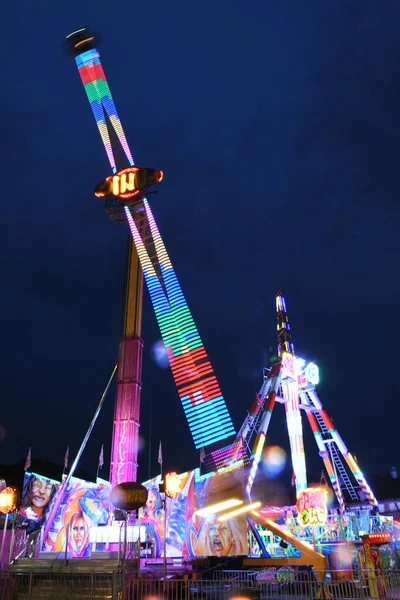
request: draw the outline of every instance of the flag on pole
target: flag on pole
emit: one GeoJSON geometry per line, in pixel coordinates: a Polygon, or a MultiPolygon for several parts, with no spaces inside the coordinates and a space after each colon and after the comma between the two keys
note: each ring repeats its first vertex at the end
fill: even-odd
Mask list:
{"type": "Polygon", "coordinates": [[[292,473],[291,486],[294,487],[296,483],[296,476],[294,470],[292,473]]]}
{"type": "Polygon", "coordinates": [[[200,450],[200,463],[203,463],[205,458],[205,452],[204,447],[201,447],[200,450]]]}
{"type": "Polygon", "coordinates": [[[101,448],[99,458],[99,469],[101,469],[104,464],[104,445],[102,445],[101,448]]]}
{"type": "Polygon", "coordinates": [[[31,464],[31,447],[29,447],[29,449],[27,457],[25,463],[24,470],[26,471],[30,468],[31,464]]]}
{"type": "Polygon", "coordinates": [[[69,452],[69,446],[68,446],[65,453],[64,460],[64,471],[68,468],[69,452]]]}
{"type": "Polygon", "coordinates": [[[159,444],[158,458],[158,462],[161,466],[163,462],[162,451],[162,445],[161,440],[159,444]]]}

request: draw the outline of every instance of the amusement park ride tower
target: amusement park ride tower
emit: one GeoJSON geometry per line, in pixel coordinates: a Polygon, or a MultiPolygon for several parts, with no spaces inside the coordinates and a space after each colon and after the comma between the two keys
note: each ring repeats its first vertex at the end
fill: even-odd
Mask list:
{"type": "Polygon", "coordinates": [[[105,198],[105,209],[113,223],[128,222],[131,234],[128,256],[124,328],[119,348],[117,392],[114,417],[110,479],[113,486],[119,483],[136,480],[140,406],[142,352],[141,326],[143,275],[149,292],[180,398],[197,449],[209,446],[234,434],[233,425],[218,383],[170,261],[146,197],[150,188],[163,179],[163,172],[152,169],[146,169],[135,166],[101,63],[94,36],[85,29],[81,29],[67,36],[68,46],[74,57],[106,151],[113,174],[96,186],[94,195],[105,198]],[[122,149],[124,165],[117,164],[116,151],[122,149]]]}
{"type": "MultiPolygon", "coordinates": [[[[129,234],[128,241],[126,263],[124,310],[122,334],[119,345],[116,395],[114,413],[110,471],[110,480],[113,486],[124,481],[137,481],[137,463],[140,420],[140,406],[143,342],[141,337],[143,286],[143,274],[137,254],[129,234]]],[[[84,55],[91,52],[94,42],[94,37],[89,36],[84,29],[67,36],[68,44],[76,59],[77,66],[91,106],[114,173],[129,165],[130,153],[100,62],[94,56],[90,62],[84,61],[84,55]],[[119,141],[118,134],[121,138],[121,144],[127,154],[127,159],[124,164],[115,151],[119,141]],[[106,111],[103,107],[103,101],[108,106],[106,111]]],[[[105,198],[105,209],[111,221],[118,224],[126,222],[123,205],[115,198],[105,198]]],[[[140,232],[143,228],[143,220],[138,212],[133,212],[140,232]]]]}

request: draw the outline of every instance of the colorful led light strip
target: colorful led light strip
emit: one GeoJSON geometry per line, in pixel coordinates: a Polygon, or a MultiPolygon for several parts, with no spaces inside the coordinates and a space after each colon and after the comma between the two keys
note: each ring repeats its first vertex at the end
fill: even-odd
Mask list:
{"type": "Polygon", "coordinates": [[[204,422],[207,422],[207,428],[217,430],[224,429],[226,437],[235,433],[226,405],[212,367],[180,286],[147,200],[144,200],[144,206],[153,239],[170,308],[175,322],[179,328],[181,348],[170,357],[171,369],[180,371],[178,380],[176,379],[181,399],[190,427],[192,423],[197,423],[197,428],[202,429],[204,422]],[[187,368],[188,364],[192,365],[192,369],[187,368]]]}
{"type": "Polygon", "coordinates": [[[285,406],[286,419],[290,445],[293,470],[295,475],[295,479],[296,491],[298,492],[307,488],[307,479],[304,447],[303,440],[303,433],[299,397],[298,382],[287,379],[282,381],[282,387],[283,395],[287,401],[284,406],[285,406]]]}
{"type": "MultiPolygon", "coordinates": [[[[147,201],[145,201],[146,214],[153,234],[162,276],[167,296],[159,280],[129,209],[125,211],[147,284],[163,340],[169,354],[172,371],[195,444],[196,449],[224,439],[235,433],[227,408],[216,378],[170,262],[147,201]]],[[[130,165],[134,163],[101,63],[98,49],[93,49],[76,56],[76,63],[100,133],[113,173],[117,169],[107,126],[106,114],[112,124],[130,165]]]]}
{"type": "Polygon", "coordinates": [[[249,495],[251,491],[252,487],[261,457],[266,437],[265,433],[259,433],[257,437],[254,450],[252,454],[252,464],[246,488],[246,493],[249,495]]]}
{"type": "Polygon", "coordinates": [[[333,489],[338,501],[341,515],[343,516],[345,511],[345,504],[342,492],[336,474],[329,456],[329,453],[325,446],[317,421],[314,415],[311,411],[306,411],[307,417],[315,438],[319,452],[319,454],[323,460],[326,469],[333,489]]]}
{"type": "Polygon", "coordinates": [[[76,61],[78,71],[82,81],[106,151],[112,169],[115,174],[117,169],[113,153],[105,116],[107,115],[116,133],[130,165],[132,166],[134,162],[112,97],[100,60],[98,49],[91,49],[77,56],[76,61]]]}
{"type": "MultiPolygon", "coordinates": [[[[169,272],[170,277],[168,286],[173,299],[170,303],[165,294],[129,209],[126,207],[125,211],[153,305],[163,340],[169,355],[171,368],[194,441],[196,449],[226,438],[235,433],[227,408],[199,335],[193,323],[194,335],[189,329],[189,340],[186,327],[183,333],[174,315],[174,309],[184,315],[186,324],[191,318],[188,308],[177,306],[176,299],[179,296],[175,286],[172,291],[170,286],[177,280],[171,265],[169,272]],[[193,340],[197,340],[197,344],[193,344],[193,340]]],[[[161,260],[170,263],[149,207],[145,200],[146,211],[152,222],[154,241],[163,251],[161,260]]]]}
{"type": "Polygon", "coordinates": [[[246,487],[246,492],[249,498],[260,460],[273,410],[275,405],[277,389],[280,383],[280,372],[275,369],[269,373],[269,376],[272,380],[269,394],[267,400],[259,431],[254,444],[251,459],[252,463],[246,487]]]}
{"type": "Polygon", "coordinates": [[[378,502],[372,490],[368,484],[365,477],[354,458],[348,450],[346,445],[326,412],[322,407],[318,411],[318,412],[329,432],[332,438],[335,442],[338,448],[341,453],[364,494],[366,499],[371,506],[377,506],[378,502]]]}
{"type": "MultiPolygon", "coordinates": [[[[308,393],[317,412],[327,428],[332,439],[335,443],[364,494],[366,499],[370,505],[374,507],[378,506],[378,502],[365,477],[354,458],[349,451],[343,439],[335,427],[332,421],[323,407],[315,391],[311,389],[308,393]]],[[[321,443],[322,438],[314,415],[307,413],[308,419],[312,428],[321,455],[325,463],[325,459],[321,451],[321,443]]],[[[331,475],[326,464],[331,482],[339,503],[341,510],[344,503],[339,483],[335,474],[331,475]]],[[[322,449],[325,453],[325,448],[322,449]]]]}

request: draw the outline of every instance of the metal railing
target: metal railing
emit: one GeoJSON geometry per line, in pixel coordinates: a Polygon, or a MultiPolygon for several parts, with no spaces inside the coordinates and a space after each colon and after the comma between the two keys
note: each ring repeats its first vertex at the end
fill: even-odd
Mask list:
{"type": "Polygon", "coordinates": [[[360,600],[375,599],[400,600],[400,571],[376,573],[363,571],[358,579],[350,579],[345,571],[331,571],[327,575],[310,570],[297,572],[290,567],[275,574],[272,569],[257,571],[226,571],[220,579],[207,580],[183,579],[154,580],[133,578],[127,574],[125,578],[121,572],[103,573],[93,571],[84,573],[41,573],[33,570],[26,573],[3,573],[0,577],[0,600],[181,600],[300,600],[326,598],[337,600],[360,600]]]}
{"type": "Polygon", "coordinates": [[[83,573],[41,573],[33,570],[26,573],[3,573],[0,577],[0,600],[103,600],[122,600],[123,576],[121,572],[103,573],[94,571],[83,573]]]}

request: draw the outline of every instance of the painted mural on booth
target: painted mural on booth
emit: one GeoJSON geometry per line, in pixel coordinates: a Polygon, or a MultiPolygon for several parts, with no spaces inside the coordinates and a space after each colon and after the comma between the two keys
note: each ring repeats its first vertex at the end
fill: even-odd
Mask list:
{"type": "Polygon", "coordinates": [[[245,516],[240,516],[222,521],[218,521],[218,515],[211,515],[205,518],[195,514],[197,510],[218,501],[219,489],[219,483],[218,478],[214,477],[199,479],[197,470],[181,475],[181,493],[174,499],[167,498],[166,534],[164,536],[164,511],[159,489],[160,477],[156,478],[145,483],[149,493],[147,504],[139,512],[139,518],[141,522],[148,525],[148,532],[153,543],[153,556],[162,556],[164,551],[164,543],[166,543],[166,554],[170,557],[231,556],[247,555],[247,528],[245,516]]]}
{"type": "MultiPolygon", "coordinates": [[[[72,477],[49,530],[46,540],[42,540],[42,550],[49,552],[59,552],[65,550],[66,539],[68,541],[67,548],[69,555],[75,558],[90,557],[90,547],[89,536],[91,527],[107,523],[109,502],[110,486],[106,481],[96,484],[72,477]]],[[[60,488],[60,483],[37,474],[26,472],[22,497],[19,513],[25,518],[27,535],[44,526],[53,506],[60,488]]]]}

